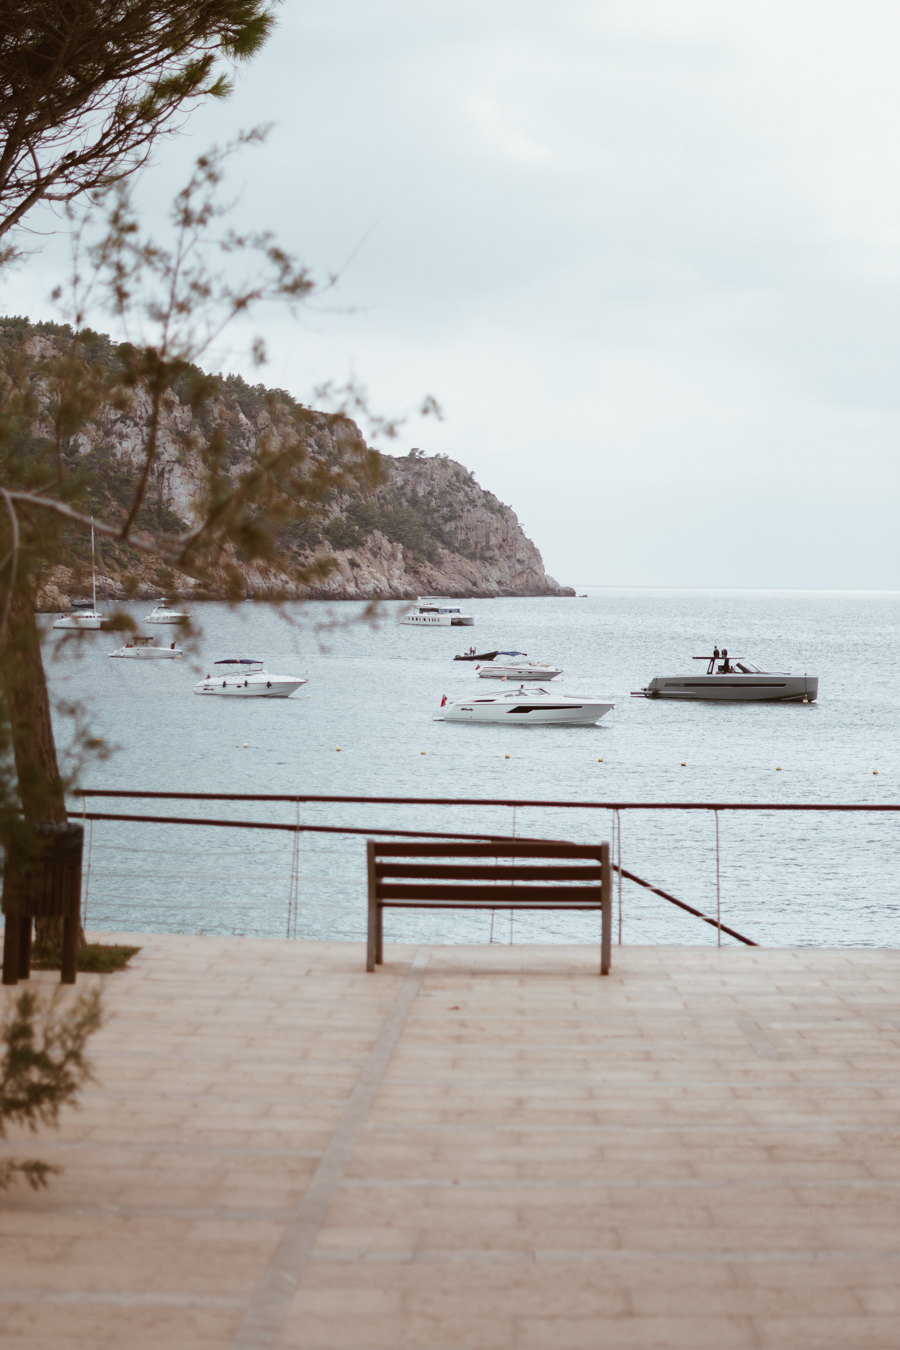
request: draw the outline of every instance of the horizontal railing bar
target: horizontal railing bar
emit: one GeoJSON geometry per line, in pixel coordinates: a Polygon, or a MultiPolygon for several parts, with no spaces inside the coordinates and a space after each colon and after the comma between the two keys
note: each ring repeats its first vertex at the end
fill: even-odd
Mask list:
{"type": "Polygon", "coordinates": [[[406,797],[294,794],[261,794],[89,789],[85,788],[70,793],[74,797],[106,797],[187,800],[205,800],[340,804],[454,805],[609,810],[666,810],[855,811],[900,812],[899,804],[800,803],[684,802],[582,801],[448,797],[406,797]]]}
{"type": "Polygon", "coordinates": [[[76,820],[210,826],[214,827],[260,829],[264,830],[362,835],[379,835],[450,840],[468,840],[505,842],[511,840],[511,836],[437,831],[363,828],[359,827],[329,826],[206,818],[140,815],[68,811],[69,819],[76,820]]]}

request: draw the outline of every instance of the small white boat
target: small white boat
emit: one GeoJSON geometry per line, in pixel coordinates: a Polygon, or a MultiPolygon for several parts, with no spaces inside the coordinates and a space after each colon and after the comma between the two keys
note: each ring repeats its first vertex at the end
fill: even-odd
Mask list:
{"type": "Polygon", "coordinates": [[[400,624],[414,626],[470,626],[474,624],[474,616],[465,613],[456,601],[443,597],[433,597],[427,596],[418,598],[413,607],[400,618],[400,624]]]}
{"type": "Polygon", "coordinates": [[[71,613],[61,616],[52,624],[53,629],[73,629],[96,630],[101,628],[105,618],[93,607],[75,609],[74,607],[71,613]]]}
{"type": "MultiPolygon", "coordinates": [[[[52,625],[53,629],[84,630],[99,630],[104,622],[104,616],[97,610],[95,557],[96,553],[95,537],[92,517],[91,545],[92,567],[92,601],[73,601],[70,614],[60,616],[52,625]]],[[[106,588],[103,580],[104,592],[106,588]]],[[[107,597],[107,610],[109,606],[107,597]]],[[[101,581],[103,575],[101,570],[101,581]]]]}
{"type": "Polygon", "coordinates": [[[497,695],[449,701],[445,698],[434,720],[438,721],[503,723],[510,726],[537,725],[562,725],[585,726],[594,725],[616,706],[592,696],[558,695],[543,689],[526,690],[523,684],[519,690],[507,692],[497,695]]]}
{"type": "Polygon", "coordinates": [[[169,646],[156,646],[156,640],[148,636],[135,635],[129,643],[117,650],[108,654],[112,658],[138,659],[142,660],[155,659],[179,659],[183,654],[183,649],[177,647],[174,642],[169,646]]]}
{"type": "Polygon", "coordinates": [[[228,669],[209,675],[194,686],[194,693],[212,696],[287,698],[308,681],[306,677],[278,675],[267,672],[262,661],[248,658],[231,658],[214,663],[215,667],[228,667],[228,669]]]}
{"type": "Polygon", "coordinates": [[[712,655],[691,658],[708,663],[706,673],[661,677],[654,677],[646,687],[632,693],[633,697],[690,701],[764,702],[815,702],[818,692],[818,677],[796,676],[786,672],[765,672],[748,660],[730,657],[726,648],[720,652],[716,646],[712,655]]]}
{"type": "Polygon", "coordinates": [[[563,668],[559,668],[549,663],[530,660],[519,663],[497,661],[475,667],[480,679],[521,680],[535,681],[540,680],[552,680],[563,673],[563,668]]]}
{"type": "Polygon", "coordinates": [[[164,600],[160,599],[151,613],[145,617],[144,622],[158,624],[178,624],[186,622],[188,618],[188,614],[175,611],[164,600]]]}

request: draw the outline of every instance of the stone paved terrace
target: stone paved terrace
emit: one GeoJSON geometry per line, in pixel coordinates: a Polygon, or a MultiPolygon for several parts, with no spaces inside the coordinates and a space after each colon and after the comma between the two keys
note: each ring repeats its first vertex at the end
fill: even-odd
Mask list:
{"type": "Polygon", "coordinates": [[[295,1347],[343,1350],[590,1350],[623,1347],[752,1347],[863,1350],[900,1344],[900,951],[615,948],[613,975],[599,979],[592,948],[535,946],[387,948],[388,966],[367,977],[362,945],[153,936],[131,970],[105,982],[112,1018],[94,1044],[99,1080],[54,1134],[1,1148],[63,1164],[66,1171],[38,1196],[19,1186],[0,1202],[0,1336],[5,1350],[295,1347]]]}

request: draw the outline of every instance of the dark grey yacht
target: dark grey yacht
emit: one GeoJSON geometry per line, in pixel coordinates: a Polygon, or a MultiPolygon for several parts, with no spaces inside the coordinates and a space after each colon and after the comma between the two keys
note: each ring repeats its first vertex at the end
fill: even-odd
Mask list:
{"type": "Polygon", "coordinates": [[[726,648],[720,652],[716,646],[712,656],[693,657],[692,660],[708,662],[705,674],[696,674],[654,677],[645,688],[631,693],[635,697],[674,699],[691,701],[790,702],[813,703],[818,695],[818,677],[799,676],[787,673],[765,672],[748,660],[730,657],[726,648]]]}

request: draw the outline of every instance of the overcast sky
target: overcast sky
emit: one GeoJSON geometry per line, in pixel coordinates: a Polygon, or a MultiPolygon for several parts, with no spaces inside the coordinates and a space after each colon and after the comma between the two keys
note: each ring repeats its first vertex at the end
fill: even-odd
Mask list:
{"type": "MultiPolygon", "coordinates": [[[[247,152],[236,171],[243,220],[270,228],[321,275],[343,268],[339,290],[299,324],[273,313],[260,316],[272,359],[260,377],[236,344],[223,363],[307,399],[314,384],[355,371],[382,412],[406,409],[431,392],[446,409],[445,423],[410,421],[393,453],[416,447],[457,457],[516,511],[556,578],[567,583],[900,589],[898,530],[900,398],[900,9],[895,0],[737,0],[514,0],[381,0],[285,0],[276,36],[260,59],[242,70],[233,99],[194,114],[183,137],[157,153],[148,202],[176,188],[196,152],[258,122],[275,123],[265,149],[247,152]]],[[[63,251],[52,239],[6,287],[3,308],[45,318],[63,251]]]]}

